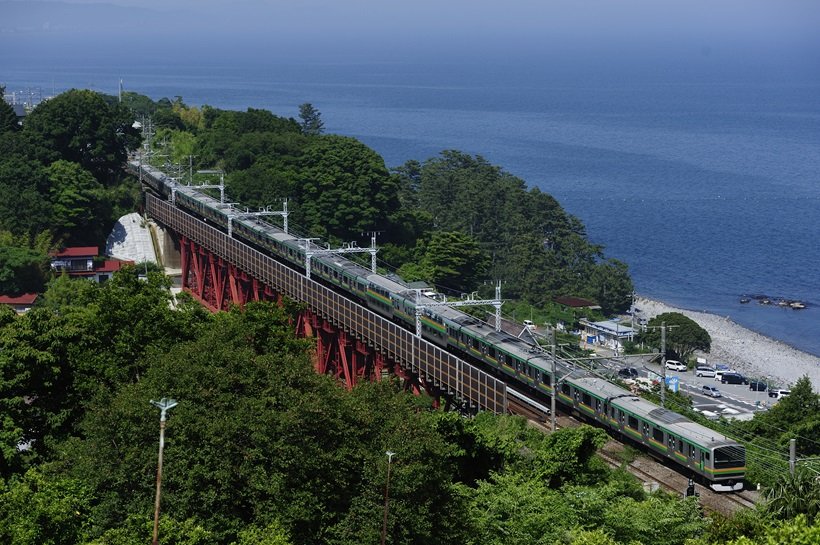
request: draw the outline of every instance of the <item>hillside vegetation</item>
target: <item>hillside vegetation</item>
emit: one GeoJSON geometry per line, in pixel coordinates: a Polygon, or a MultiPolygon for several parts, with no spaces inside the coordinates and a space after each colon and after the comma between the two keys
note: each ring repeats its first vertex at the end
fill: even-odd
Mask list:
{"type": "MultiPolygon", "coordinates": [[[[544,435],[519,418],[482,414],[472,419],[433,409],[428,398],[407,394],[395,378],[359,385],[351,392],[312,370],[312,346],[292,331],[298,306],[255,303],[213,316],[184,295],[171,310],[168,278],[151,270],[144,281],[128,266],[103,285],[60,277],[50,281],[36,308],[19,317],[3,306],[0,320],[0,542],[15,545],[122,545],[148,542],[152,530],[159,413],[148,401],[169,396],[179,401],[167,420],[160,533],[162,544],[277,545],[377,543],[381,537],[388,471],[390,476],[387,544],[712,544],[815,543],[818,537],[817,516],[820,494],[812,475],[801,472],[773,488],[768,506],[729,519],[704,517],[695,500],[648,493],[628,473],[607,468],[595,453],[607,436],[600,430],[585,426],[544,435]],[[386,451],[396,452],[388,467],[386,451]]],[[[468,197],[436,195],[447,187],[465,188],[482,175],[489,186],[505,188],[497,202],[528,204],[544,216],[522,218],[521,232],[541,227],[531,249],[558,261],[559,248],[578,247],[567,272],[607,267],[598,250],[583,243],[582,230],[556,203],[480,159],[453,152],[388,173],[378,155],[352,139],[322,135],[316,112],[305,108],[303,124],[258,111],[243,113],[190,109],[179,102],[159,104],[132,95],[129,106],[150,108],[167,129],[168,140],[212,158],[229,172],[232,190],[263,200],[256,192],[291,190],[302,226],[342,239],[356,230],[389,225],[392,255],[410,275],[450,274],[457,282],[511,267],[485,241],[517,223],[455,214],[441,203],[468,197]],[[273,152],[242,159],[254,147],[232,147],[241,138],[273,152]],[[455,245],[475,270],[445,258],[455,245]],[[366,221],[353,213],[362,206],[378,211],[366,221]],[[334,199],[356,193],[351,205],[320,198],[327,193],[334,199]],[[253,176],[253,171],[278,173],[278,179],[253,176]]],[[[134,186],[118,170],[125,152],[140,143],[122,107],[88,91],[72,91],[37,108],[30,129],[7,123],[0,103],[0,186],[15,204],[0,199],[0,280],[26,290],[45,280],[40,259],[57,242],[93,243],[134,186]]],[[[799,427],[800,395],[778,416],[799,427]]]]}

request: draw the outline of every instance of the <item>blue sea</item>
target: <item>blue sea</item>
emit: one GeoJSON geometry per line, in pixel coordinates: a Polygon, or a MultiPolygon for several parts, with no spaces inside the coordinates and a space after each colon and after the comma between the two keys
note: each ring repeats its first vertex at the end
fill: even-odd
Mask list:
{"type": "Polygon", "coordinates": [[[391,168],[411,159],[423,161],[448,148],[478,154],[554,197],[585,224],[589,238],[605,248],[605,255],[627,262],[639,294],[683,308],[718,314],[805,351],[820,354],[820,75],[775,62],[763,67],[700,56],[671,65],[578,65],[534,58],[450,63],[427,61],[358,62],[339,60],[332,63],[255,60],[196,62],[161,62],[144,58],[106,58],[103,53],[78,60],[2,59],[0,81],[9,91],[40,88],[44,94],[83,87],[115,94],[121,77],[125,88],[157,98],[181,96],[190,105],[206,104],[225,109],[263,108],[284,116],[298,117],[298,105],[308,101],[321,111],[327,132],[354,136],[380,153],[391,168]],[[796,310],[739,302],[744,294],[803,300],[808,308],[796,310]]]}

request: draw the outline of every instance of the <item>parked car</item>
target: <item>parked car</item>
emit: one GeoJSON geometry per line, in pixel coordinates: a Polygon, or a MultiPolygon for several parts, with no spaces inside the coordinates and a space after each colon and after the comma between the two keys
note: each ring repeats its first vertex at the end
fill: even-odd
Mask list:
{"type": "Polygon", "coordinates": [[[723,376],[726,374],[737,374],[736,371],[732,370],[717,370],[715,371],[715,375],[714,377],[716,381],[718,381],[722,382],[723,376]]]}
{"type": "Polygon", "coordinates": [[[748,384],[748,379],[740,373],[732,372],[723,372],[721,379],[721,383],[736,384],[748,384]]]}
{"type": "Polygon", "coordinates": [[[775,398],[779,400],[790,395],[790,390],[782,389],[770,389],[768,393],[769,397],[775,398]]]}
{"type": "Polygon", "coordinates": [[[722,397],[721,392],[716,387],[708,385],[703,385],[702,390],[702,394],[708,396],[715,398],[722,397]]]}
{"type": "Polygon", "coordinates": [[[673,360],[667,360],[665,365],[666,369],[670,370],[684,372],[688,370],[687,366],[679,361],[673,360]]]}
{"type": "Polygon", "coordinates": [[[716,372],[714,368],[707,366],[702,365],[698,365],[695,370],[696,377],[715,377],[716,372]]]}
{"type": "Polygon", "coordinates": [[[749,389],[753,391],[764,391],[764,393],[767,389],[767,385],[765,382],[759,381],[749,381],[749,389]]]}
{"type": "Polygon", "coordinates": [[[622,378],[634,378],[639,376],[638,370],[633,367],[628,367],[618,370],[618,376],[622,378]]]}

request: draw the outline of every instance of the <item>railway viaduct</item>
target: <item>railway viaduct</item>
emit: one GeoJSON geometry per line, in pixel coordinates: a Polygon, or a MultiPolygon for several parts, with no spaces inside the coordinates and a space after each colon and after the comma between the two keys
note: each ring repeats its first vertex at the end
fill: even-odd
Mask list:
{"type": "Polygon", "coordinates": [[[145,193],[145,213],[167,231],[179,245],[179,258],[183,288],[213,311],[224,310],[233,305],[262,300],[279,301],[287,297],[304,304],[296,323],[297,334],[315,339],[314,365],[317,372],[335,375],[349,389],[362,380],[379,380],[386,372],[399,376],[407,389],[417,393],[424,391],[434,399],[436,404],[447,404],[466,411],[485,410],[505,414],[510,410],[507,387],[504,382],[362,306],[265,254],[150,193],[145,193]]]}

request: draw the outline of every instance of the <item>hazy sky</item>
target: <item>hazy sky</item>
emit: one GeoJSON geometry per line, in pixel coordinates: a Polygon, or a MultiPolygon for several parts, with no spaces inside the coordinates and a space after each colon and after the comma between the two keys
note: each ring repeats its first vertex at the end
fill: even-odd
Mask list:
{"type": "Polygon", "coordinates": [[[513,52],[533,47],[555,54],[620,50],[716,52],[734,49],[775,50],[815,57],[820,46],[820,0],[230,0],[64,0],[60,2],[0,0],[0,47],[21,48],[29,40],[61,40],[90,43],[120,35],[125,43],[142,42],[146,48],[229,50],[233,52],[262,44],[275,55],[277,47],[339,54],[349,51],[367,52],[372,56],[421,51],[513,52]]]}

